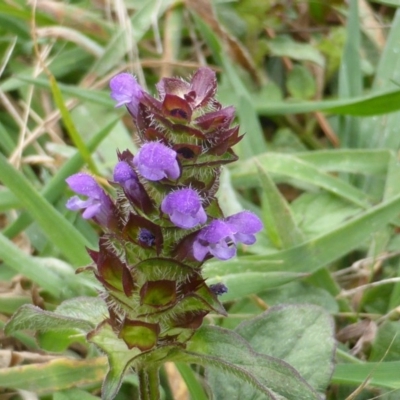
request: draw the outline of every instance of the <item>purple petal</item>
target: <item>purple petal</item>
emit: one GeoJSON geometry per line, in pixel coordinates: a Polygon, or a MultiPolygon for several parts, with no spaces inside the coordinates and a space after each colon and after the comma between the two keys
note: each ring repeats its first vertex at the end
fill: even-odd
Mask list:
{"type": "Polygon", "coordinates": [[[234,236],[236,241],[247,245],[251,245],[255,243],[256,242],[256,238],[253,234],[249,234],[237,233],[234,236]]]}
{"type": "Polygon", "coordinates": [[[213,220],[209,225],[202,229],[199,233],[199,239],[209,243],[214,244],[218,243],[222,240],[229,240],[234,241],[233,233],[234,233],[231,229],[230,225],[223,221],[219,220],[213,220]]]}
{"type": "Polygon", "coordinates": [[[171,221],[177,226],[184,229],[190,229],[199,224],[203,224],[207,221],[207,216],[201,204],[201,198],[195,190],[188,188],[184,189],[180,189],[167,195],[161,204],[161,208],[162,212],[169,214],[171,221]]]}
{"type": "Polygon", "coordinates": [[[101,210],[102,205],[99,201],[98,203],[95,203],[86,208],[84,212],[82,213],[82,217],[85,219],[89,219],[95,217],[101,210]]]}
{"type": "Polygon", "coordinates": [[[94,178],[87,174],[83,173],[79,173],[73,175],[66,179],[67,183],[72,190],[78,194],[87,196],[93,198],[98,198],[102,192],[101,188],[95,180],[94,178]]]}
{"type": "Polygon", "coordinates": [[[205,246],[201,244],[197,239],[196,241],[194,241],[192,249],[194,258],[198,261],[203,261],[206,256],[209,252],[209,250],[208,246],[205,246]]]}
{"type": "Polygon", "coordinates": [[[150,142],[144,144],[134,158],[133,162],[142,176],[149,180],[154,181],[160,180],[166,177],[170,179],[177,179],[180,174],[180,170],[179,165],[176,159],[177,153],[172,149],[158,142],[150,142]]]}
{"type": "Polygon", "coordinates": [[[137,179],[136,175],[133,170],[126,161],[121,161],[116,164],[114,171],[113,178],[115,182],[122,184],[131,179],[137,179]]]}
{"type": "Polygon", "coordinates": [[[209,248],[210,253],[214,256],[222,260],[227,260],[235,256],[236,254],[236,246],[234,245],[228,246],[227,242],[223,242],[214,245],[210,245],[209,248]]]}
{"type": "Polygon", "coordinates": [[[135,115],[137,115],[139,103],[143,95],[143,91],[142,87],[138,84],[134,76],[128,73],[121,73],[112,78],[110,82],[111,96],[117,103],[116,108],[126,104],[129,110],[135,115]]]}
{"type": "Polygon", "coordinates": [[[231,227],[234,233],[253,234],[257,233],[263,229],[263,225],[260,219],[254,214],[248,211],[243,211],[229,217],[225,220],[231,227]]]}

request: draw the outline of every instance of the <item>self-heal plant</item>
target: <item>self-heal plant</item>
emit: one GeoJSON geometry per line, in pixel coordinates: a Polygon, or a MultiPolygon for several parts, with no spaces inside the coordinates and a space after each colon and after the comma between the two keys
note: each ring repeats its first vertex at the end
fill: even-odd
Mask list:
{"type": "Polygon", "coordinates": [[[130,368],[138,374],[141,400],[159,400],[158,370],[165,361],[181,361],[209,366],[217,366],[242,378],[272,400],[276,391],[282,399],[291,383],[304,398],[318,398],[313,389],[288,364],[255,352],[238,334],[215,327],[201,327],[207,314],[227,315],[219,298],[230,290],[224,281],[208,285],[203,273],[203,263],[213,257],[226,261],[235,256],[238,244],[252,245],[263,226],[259,218],[248,210],[229,216],[223,215],[216,196],[222,166],[238,159],[231,147],[240,142],[239,127],[233,125],[234,107],[223,107],[215,98],[217,83],[215,74],[210,68],[199,68],[189,82],[175,78],[164,78],[157,85],[158,96],[154,97],[143,90],[132,75],[125,73],[115,76],[110,82],[111,96],[117,103],[116,107],[125,105],[136,126],[135,139],[139,149],[134,155],[129,150],[117,153],[118,159],[110,183],[117,192],[113,200],[91,175],[79,173],[67,178],[67,184],[78,195],[71,198],[66,205],[69,210],[83,210],[82,216],[98,224],[102,232],[97,250],[88,250],[92,263],[78,271],[90,271],[102,286],[95,307],[82,308],[81,304],[93,304],[93,299],[79,298],[62,305],[52,313],[26,307],[7,325],[9,330],[21,328],[24,316],[29,315],[29,326],[41,330],[40,323],[32,325],[36,318],[51,318],[57,321],[58,327],[75,328],[107,355],[109,367],[103,386],[102,397],[110,400],[117,394],[124,375],[130,368]],[[289,381],[272,383],[272,389],[267,389],[264,374],[280,375],[289,381]]]}

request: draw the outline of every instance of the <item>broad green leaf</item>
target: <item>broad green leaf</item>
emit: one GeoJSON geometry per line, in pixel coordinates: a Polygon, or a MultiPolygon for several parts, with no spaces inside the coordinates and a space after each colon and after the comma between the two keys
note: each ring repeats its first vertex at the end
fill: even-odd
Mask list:
{"type": "Polygon", "coordinates": [[[247,340],[254,350],[260,353],[275,357],[285,361],[296,369],[306,381],[320,393],[324,393],[328,385],[334,368],[333,359],[335,349],[334,328],[332,319],[326,311],[319,307],[305,304],[301,305],[284,305],[273,307],[257,317],[242,323],[234,331],[247,340]]]}
{"type": "Polygon", "coordinates": [[[299,65],[295,65],[288,75],[286,84],[289,92],[293,98],[305,100],[310,99],[314,97],[316,93],[316,84],[313,76],[309,70],[305,66],[299,65]]]}
{"type": "Polygon", "coordinates": [[[318,395],[301,377],[293,367],[283,361],[254,351],[242,337],[233,332],[213,326],[204,326],[198,330],[188,343],[185,350],[181,350],[177,357],[183,361],[200,364],[207,367],[208,373],[208,379],[211,384],[216,399],[230,399],[234,398],[249,399],[254,397],[247,396],[257,390],[258,398],[267,399],[319,399],[318,395]],[[221,374],[219,380],[215,379],[216,374],[221,374]]]}
{"type": "MultiPolygon", "coordinates": [[[[338,304],[335,298],[327,291],[303,281],[294,281],[282,286],[266,290],[255,295],[263,301],[269,306],[278,306],[282,304],[304,305],[305,304],[318,306],[323,308],[330,313],[336,313],[339,311],[338,304]]],[[[261,310],[259,305],[252,299],[245,298],[234,303],[229,309],[228,318],[224,318],[222,322],[222,327],[233,329],[240,323],[247,320],[250,316],[259,314],[261,310]]]]}
{"type": "Polygon", "coordinates": [[[106,361],[105,357],[100,357],[84,360],[80,360],[64,358],[56,359],[45,363],[25,365],[0,369],[0,387],[10,389],[16,389],[29,391],[37,394],[48,393],[53,393],[65,389],[96,384],[100,384],[106,371],[106,361]]]}
{"type": "Polygon", "coordinates": [[[338,172],[347,172],[357,174],[386,174],[391,156],[391,151],[384,149],[337,149],[333,150],[321,150],[317,151],[296,153],[296,157],[312,164],[321,171],[338,172]]]}
{"type": "Polygon", "coordinates": [[[7,324],[5,330],[6,334],[11,334],[16,331],[28,329],[38,331],[70,331],[72,326],[76,331],[88,332],[94,328],[94,325],[89,322],[89,321],[59,314],[55,312],[47,311],[43,310],[36,306],[28,304],[21,307],[13,316],[7,324]]]}
{"type": "Polygon", "coordinates": [[[304,193],[291,203],[291,209],[296,222],[306,237],[310,239],[333,230],[348,219],[360,213],[360,208],[330,193],[304,193]]]}
{"type": "Polygon", "coordinates": [[[340,179],[321,171],[309,163],[296,157],[295,155],[272,153],[268,153],[259,156],[254,160],[253,159],[242,162],[237,162],[231,171],[232,180],[234,185],[245,188],[258,186],[258,178],[257,165],[260,165],[267,171],[290,179],[293,184],[297,180],[301,182],[321,188],[338,196],[358,206],[365,208],[369,206],[368,198],[364,193],[348,183],[340,179]]]}
{"type": "Polygon", "coordinates": [[[309,44],[299,43],[295,41],[288,36],[280,35],[268,42],[268,46],[271,52],[275,56],[284,57],[288,57],[292,59],[300,60],[304,60],[311,61],[321,66],[325,65],[324,64],[324,59],[316,47],[309,44]]]}

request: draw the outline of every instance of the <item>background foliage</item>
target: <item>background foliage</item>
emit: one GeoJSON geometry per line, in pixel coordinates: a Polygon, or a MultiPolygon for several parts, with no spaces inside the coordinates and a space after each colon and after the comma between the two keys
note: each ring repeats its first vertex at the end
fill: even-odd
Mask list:
{"type": "MultiPolygon", "coordinates": [[[[76,296],[96,294],[92,280],[75,274],[73,270],[90,262],[84,246],[96,248],[97,234],[92,225],[64,208],[69,194],[64,179],[82,168],[108,180],[116,160],[115,149],[133,149],[129,116],[114,109],[106,84],[118,71],[132,71],[150,92],[162,76],[188,76],[201,65],[209,64],[219,73],[219,101],[237,106],[238,121],[246,138],[235,147],[241,159],[224,171],[220,200],[227,215],[245,208],[259,214],[267,227],[251,249],[242,248],[239,257],[228,262],[208,262],[205,270],[211,284],[222,280],[230,289],[223,297],[230,315],[225,319],[209,317],[208,322],[235,330],[256,349],[288,361],[305,376],[315,348],[322,348],[325,335],[319,328],[320,318],[299,320],[303,304],[316,305],[314,316],[324,310],[334,317],[338,344],[335,356],[335,368],[330,382],[315,381],[324,388],[327,399],[398,398],[400,361],[399,316],[400,295],[399,262],[400,168],[398,163],[400,110],[400,3],[396,0],[357,1],[159,0],[97,0],[45,1],[5,0],[0,5],[0,209],[1,213],[0,252],[0,328],[22,304],[34,304],[51,311],[63,300],[76,296]],[[272,307],[281,317],[260,333],[265,341],[250,340],[257,320],[247,321],[272,307]],[[307,349],[308,356],[285,345],[301,327],[305,341],[298,348],[307,349]],[[306,328],[314,328],[321,337],[311,337],[306,328]]],[[[48,399],[90,399],[98,397],[106,361],[82,340],[65,330],[31,335],[28,331],[11,337],[1,336],[0,397],[28,398],[26,394],[48,399]]],[[[202,370],[179,363],[164,367],[162,379],[165,398],[208,398],[202,370]]],[[[134,376],[127,376],[117,399],[134,398],[137,383],[134,376]]],[[[218,398],[232,398],[228,392],[218,393],[219,378],[233,386],[232,377],[220,378],[210,371],[208,382],[218,398]]]]}

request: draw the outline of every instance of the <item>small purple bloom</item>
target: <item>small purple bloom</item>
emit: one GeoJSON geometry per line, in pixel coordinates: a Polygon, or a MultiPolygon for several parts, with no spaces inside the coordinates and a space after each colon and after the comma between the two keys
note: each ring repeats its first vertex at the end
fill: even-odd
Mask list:
{"type": "Polygon", "coordinates": [[[80,209],[84,209],[82,216],[86,219],[94,218],[101,224],[106,225],[112,209],[112,203],[110,199],[103,190],[97,183],[94,178],[87,174],[83,173],[79,173],[74,175],[73,175],[66,179],[67,183],[73,191],[80,195],[87,196],[87,200],[83,200],[76,196],[69,199],[66,205],[67,208],[75,211],[80,209]]]}
{"type": "Polygon", "coordinates": [[[159,142],[149,142],[144,144],[134,158],[133,163],[138,169],[141,175],[145,178],[151,181],[157,181],[166,178],[174,180],[178,179],[180,175],[180,169],[177,160],[177,153],[172,149],[159,142]]]}
{"type": "Polygon", "coordinates": [[[249,211],[244,211],[229,217],[224,220],[214,220],[207,226],[200,230],[193,244],[193,255],[196,260],[201,261],[210,253],[212,255],[222,260],[226,260],[232,258],[236,253],[236,243],[241,242],[245,244],[253,244],[256,240],[254,234],[260,231],[263,227],[262,223],[258,217],[249,211]]]}
{"type": "Polygon", "coordinates": [[[116,107],[119,107],[125,104],[132,115],[136,117],[138,112],[139,103],[143,96],[143,90],[136,80],[134,76],[128,73],[122,73],[113,77],[110,82],[111,96],[117,103],[116,107]]]}
{"type": "Polygon", "coordinates": [[[130,165],[124,161],[119,161],[115,167],[114,170],[113,178],[115,182],[119,183],[124,190],[127,196],[132,200],[140,198],[140,189],[137,175],[130,165]]]}
{"type": "Polygon", "coordinates": [[[201,204],[201,198],[195,190],[188,188],[175,191],[167,195],[161,203],[161,211],[169,215],[171,220],[177,227],[185,229],[190,229],[199,224],[204,224],[207,220],[207,216],[201,204]]]}
{"type": "Polygon", "coordinates": [[[210,290],[216,295],[218,296],[228,292],[228,289],[226,285],[220,282],[219,283],[213,284],[209,286],[210,290]]]}
{"type": "Polygon", "coordinates": [[[247,245],[255,244],[256,238],[254,234],[263,229],[263,225],[260,219],[254,214],[248,211],[243,211],[226,218],[225,221],[230,225],[232,230],[235,232],[234,235],[236,241],[241,242],[247,245]]]}
{"type": "Polygon", "coordinates": [[[145,245],[150,247],[154,245],[155,241],[155,237],[152,232],[145,228],[141,228],[139,232],[138,239],[142,244],[146,244],[145,245]]]}

